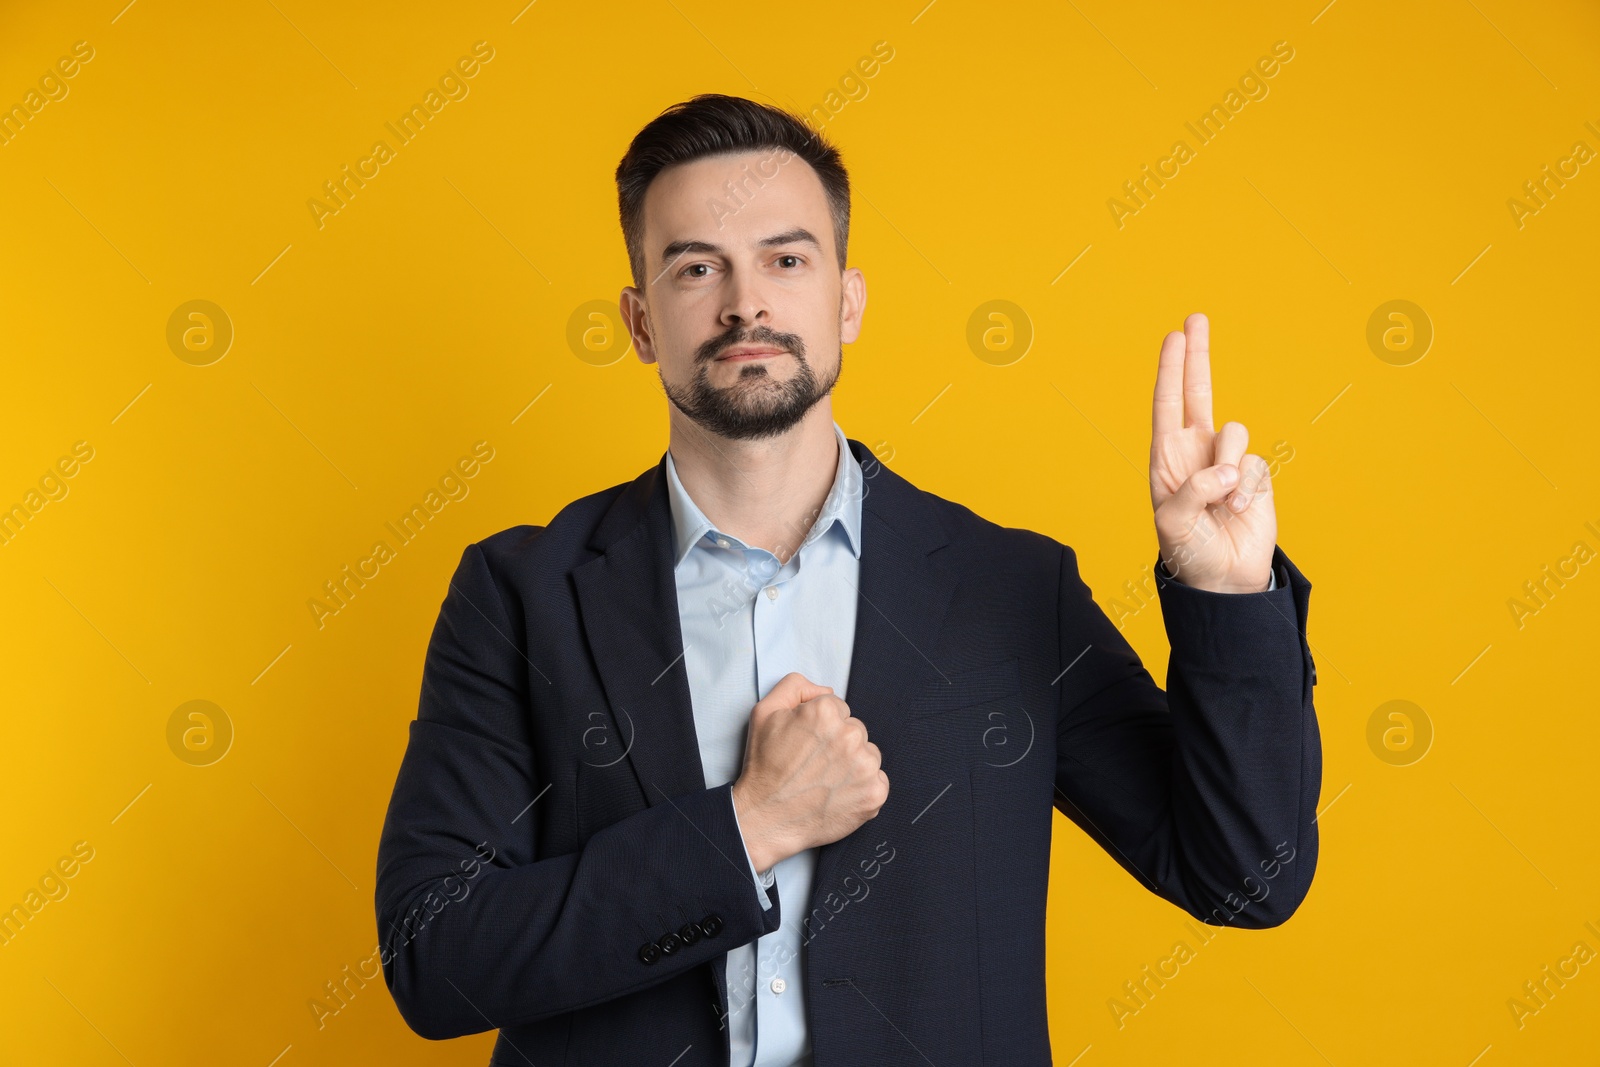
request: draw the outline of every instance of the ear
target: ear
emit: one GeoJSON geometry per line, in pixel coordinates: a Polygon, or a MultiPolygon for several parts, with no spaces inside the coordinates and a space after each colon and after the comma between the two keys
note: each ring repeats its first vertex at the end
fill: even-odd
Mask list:
{"type": "Polygon", "coordinates": [[[844,344],[853,343],[860,334],[866,301],[866,286],[863,272],[858,268],[850,268],[843,273],[840,312],[840,342],[844,344]]]}
{"type": "Polygon", "coordinates": [[[645,364],[656,363],[656,358],[643,293],[632,286],[626,286],[621,292],[619,300],[620,313],[632,339],[633,346],[641,362],[645,364]]]}

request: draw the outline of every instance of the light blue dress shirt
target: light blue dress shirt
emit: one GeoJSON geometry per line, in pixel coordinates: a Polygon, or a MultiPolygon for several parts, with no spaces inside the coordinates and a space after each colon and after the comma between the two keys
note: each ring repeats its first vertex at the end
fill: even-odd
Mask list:
{"type": "MultiPolygon", "coordinates": [[[[838,457],[834,483],[810,530],[796,529],[780,548],[800,547],[781,566],[775,554],[717,530],[684,490],[669,448],[665,464],[675,541],[675,580],[688,681],[706,789],[734,781],[741,773],[752,707],[784,676],[794,670],[846,700],[857,613],[864,482],[861,468],[836,421],[838,457]]],[[[771,908],[765,889],[776,883],[786,919],[777,930],[725,954],[732,1067],[810,1067],[812,1061],[804,998],[805,958],[801,923],[811,891],[816,852],[807,849],[759,873],[745,854],[762,909],[771,908]]],[[[1278,585],[1274,570],[1268,589],[1278,585]]]]}
{"type": "MultiPolygon", "coordinates": [[[[781,566],[776,555],[716,529],[683,489],[669,448],[666,465],[675,542],[675,579],[693,713],[707,789],[736,780],[741,772],[752,708],[786,673],[797,672],[846,699],[855,631],[861,536],[862,471],[836,421],[838,457],[834,482],[811,528],[793,530],[778,547],[793,554],[781,566]]],[[[745,854],[762,908],[772,908],[764,887],[776,884],[785,919],[777,930],[726,954],[731,1067],[811,1067],[811,1044],[805,1017],[805,960],[801,922],[810,893],[815,863],[814,850],[805,850],[759,873],[745,854]]]]}

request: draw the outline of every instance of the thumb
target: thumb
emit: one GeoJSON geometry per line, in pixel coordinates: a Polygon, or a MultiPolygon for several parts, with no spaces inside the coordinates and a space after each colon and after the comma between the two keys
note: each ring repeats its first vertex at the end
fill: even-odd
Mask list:
{"type": "Polygon", "coordinates": [[[756,705],[756,710],[792,710],[802,703],[833,692],[831,687],[812,682],[798,672],[790,672],[778,681],[756,705]]]}

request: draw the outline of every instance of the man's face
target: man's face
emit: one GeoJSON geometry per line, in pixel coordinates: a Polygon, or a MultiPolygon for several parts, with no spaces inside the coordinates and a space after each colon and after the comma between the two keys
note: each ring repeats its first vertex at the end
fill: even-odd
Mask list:
{"type": "Polygon", "coordinates": [[[658,363],[663,389],[678,411],[708,432],[730,439],[757,439],[784,434],[833,389],[842,367],[842,344],[856,340],[865,299],[864,279],[857,268],[840,273],[827,197],[815,172],[804,161],[780,149],[709,157],[662,171],[649,186],[644,205],[645,289],[624,288],[620,305],[642,363],[658,363]]]}

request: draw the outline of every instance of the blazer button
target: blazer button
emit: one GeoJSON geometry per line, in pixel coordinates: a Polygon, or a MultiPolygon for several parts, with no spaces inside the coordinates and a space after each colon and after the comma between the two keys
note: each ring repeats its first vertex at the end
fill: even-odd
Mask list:
{"type": "Polygon", "coordinates": [[[723,927],[723,921],[720,916],[715,913],[711,913],[699,922],[700,928],[707,938],[716,937],[723,927]]]}
{"type": "Polygon", "coordinates": [[[699,924],[691,922],[686,924],[680,929],[679,934],[685,944],[694,944],[703,936],[703,932],[699,924]]]}
{"type": "Polygon", "coordinates": [[[658,940],[660,951],[663,956],[670,956],[685,944],[683,940],[677,933],[668,933],[658,940]]]}
{"type": "Polygon", "coordinates": [[[638,955],[641,961],[645,964],[652,964],[658,960],[662,954],[661,948],[654,942],[648,942],[640,948],[638,955]]]}

